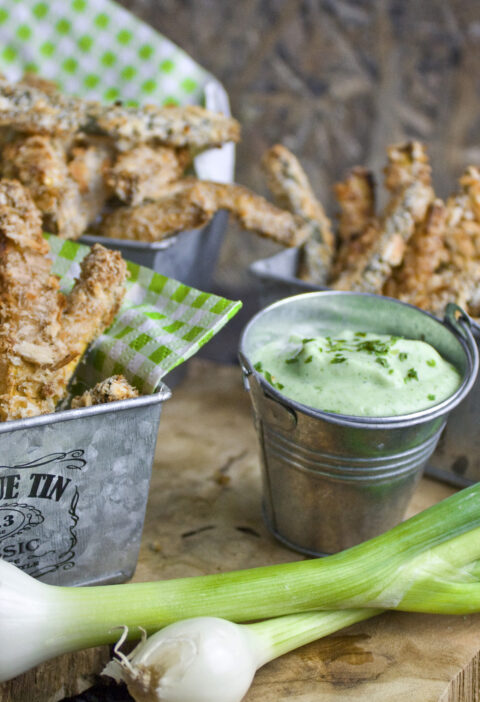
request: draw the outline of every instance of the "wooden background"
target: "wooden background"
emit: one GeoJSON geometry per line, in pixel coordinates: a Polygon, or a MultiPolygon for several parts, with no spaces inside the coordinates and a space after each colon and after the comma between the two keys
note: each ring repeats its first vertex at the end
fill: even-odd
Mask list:
{"type": "MultiPolygon", "coordinates": [[[[259,165],[260,156],[269,145],[281,141],[295,152],[301,160],[326,208],[332,211],[331,186],[352,165],[363,164],[373,168],[380,180],[386,145],[410,136],[427,143],[439,195],[445,196],[456,188],[456,180],[466,165],[480,162],[480,3],[476,0],[120,0],[121,4],[165,34],[221,80],[230,95],[233,113],[242,122],[243,138],[237,152],[237,180],[263,194],[267,194],[259,165]]],[[[276,250],[270,244],[230,226],[222,252],[218,280],[221,287],[247,289],[247,264],[276,250]]]]}

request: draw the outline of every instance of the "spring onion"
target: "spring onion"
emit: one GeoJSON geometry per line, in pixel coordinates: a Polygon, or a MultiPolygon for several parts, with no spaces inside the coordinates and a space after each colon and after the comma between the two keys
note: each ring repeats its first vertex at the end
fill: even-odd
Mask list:
{"type": "Polygon", "coordinates": [[[339,629],[378,614],[377,610],[363,609],[315,612],[287,616],[248,625],[240,625],[217,617],[200,617],[179,621],[142,640],[129,655],[122,654],[120,648],[127,635],[126,629],[115,649],[115,657],[104,669],[103,674],[126,683],[131,696],[139,702],[240,702],[248,690],[258,668],[277,657],[300,646],[327,635],[339,629]]]}
{"type": "Polygon", "coordinates": [[[118,634],[114,627],[128,627],[128,638],[140,638],[140,626],[150,634],[175,621],[196,616],[216,616],[240,623],[321,609],[327,610],[369,608],[452,614],[464,614],[480,610],[480,483],[457,493],[374,539],[329,557],[233,572],[155,582],[91,587],[62,587],[47,585],[35,580],[7,562],[0,561],[0,681],[8,679],[47,659],[62,653],[116,641],[118,634]]]}

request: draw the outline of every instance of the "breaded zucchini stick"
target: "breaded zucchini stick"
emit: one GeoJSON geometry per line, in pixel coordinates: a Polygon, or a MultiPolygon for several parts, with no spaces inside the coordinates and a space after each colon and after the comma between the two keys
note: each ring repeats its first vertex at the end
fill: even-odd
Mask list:
{"type": "Polygon", "coordinates": [[[270,148],[264,155],[262,159],[262,165],[267,177],[267,184],[274,197],[277,204],[305,221],[308,231],[307,238],[302,248],[299,276],[303,279],[313,283],[326,284],[335,249],[335,238],[331,223],[320,202],[316,199],[306,174],[296,157],[283,145],[277,144],[270,148]]]}
{"type": "Polygon", "coordinates": [[[447,217],[445,243],[448,253],[448,261],[441,266],[436,275],[437,287],[431,297],[431,311],[442,313],[447,302],[454,301],[474,317],[480,317],[480,170],[474,167],[468,167],[460,179],[461,191],[447,200],[447,217]]]}
{"type": "Polygon", "coordinates": [[[130,385],[123,375],[116,375],[96,384],[92,389],[88,390],[78,397],[74,397],[71,403],[71,408],[89,407],[95,405],[134,398],[139,396],[138,390],[130,385]]]}
{"type": "Polygon", "coordinates": [[[14,141],[6,145],[3,150],[1,162],[1,173],[4,178],[15,178],[27,187],[36,205],[51,225],[50,231],[57,231],[53,226],[58,217],[59,204],[69,186],[69,179],[64,146],[61,141],[44,135],[37,135],[29,136],[17,135],[14,141]]]}
{"type": "Polygon", "coordinates": [[[162,196],[152,202],[148,202],[132,207],[120,207],[107,214],[95,229],[95,233],[110,238],[125,239],[152,242],[161,240],[181,230],[192,229],[203,226],[211,219],[216,210],[216,205],[209,191],[199,185],[200,181],[192,179],[183,179],[165,187],[162,192],[162,196]]]}
{"type": "Polygon", "coordinates": [[[58,92],[49,90],[45,91],[34,85],[25,82],[11,83],[3,77],[0,80],[0,126],[14,127],[17,131],[32,134],[45,134],[65,137],[79,130],[83,124],[88,123],[88,103],[79,99],[65,96],[58,92]]]}
{"type": "Polygon", "coordinates": [[[421,142],[415,141],[409,141],[404,143],[389,146],[387,149],[388,163],[384,170],[385,179],[384,180],[385,187],[392,193],[397,193],[405,187],[418,180],[426,185],[431,185],[431,170],[425,146],[421,142]]]}
{"type": "Polygon", "coordinates": [[[50,410],[50,404],[44,402],[43,393],[44,379],[49,376],[51,366],[63,362],[68,353],[66,347],[57,340],[65,298],[59,291],[58,279],[50,274],[51,262],[47,257],[49,247],[42,235],[40,214],[27,191],[17,181],[0,180],[0,421],[27,416],[50,410]]]}
{"type": "Polygon", "coordinates": [[[345,180],[334,185],[334,192],[340,207],[338,234],[338,247],[334,262],[331,269],[330,279],[336,278],[341,274],[354,269],[358,261],[370,247],[378,235],[378,221],[375,215],[375,185],[373,174],[368,170],[360,166],[356,166],[350,170],[345,180]]]}
{"type": "Polygon", "coordinates": [[[145,241],[158,241],[181,230],[202,226],[208,222],[216,211],[225,209],[235,216],[244,228],[271,239],[285,246],[294,246],[303,242],[308,235],[308,227],[303,219],[288,212],[277,208],[263,198],[253,193],[245,187],[234,184],[223,184],[189,178],[184,178],[165,187],[162,197],[150,203],[146,203],[133,207],[123,207],[107,215],[97,230],[101,235],[111,238],[124,238],[145,241]]]}
{"type": "Polygon", "coordinates": [[[417,226],[407,248],[402,265],[393,274],[384,287],[383,293],[432,312],[432,297],[442,285],[437,272],[441,267],[448,262],[449,254],[445,242],[448,209],[442,199],[436,198],[429,207],[424,221],[417,226]]]}
{"type": "Polygon", "coordinates": [[[339,290],[348,290],[375,293],[380,293],[386,281],[390,276],[393,268],[401,264],[404,256],[407,243],[415,231],[415,226],[424,219],[428,207],[434,196],[432,188],[420,182],[415,182],[404,188],[403,192],[394,198],[383,219],[379,228],[374,230],[376,234],[369,251],[364,254],[359,261],[359,265],[352,271],[347,271],[339,275],[332,283],[333,288],[339,290]]]}
{"type": "Polygon", "coordinates": [[[81,263],[81,273],[66,301],[58,337],[74,357],[72,361],[54,373],[49,381],[49,391],[55,399],[55,404],[65,395],[68,383],[81,357],[88,347],[113,321],[121,305],[126,290],[125,283],[127,276],[126,264],[119,252],[107,249],[99,244],[95,244],[81,263]]]}
{"type": "Polygon", "coordinates": [[[434,197],[430,179],[430,169],[423,146],[416,142],[410,142],[403,145],[389,148],[388,153],[389,164],[386,169],[387,185],[392,194],[379,226],[374,231],[370,245],[359,258],[355,267],[342,273],[332,281],[332,288],[340,290],[351,290],[375,293],[380,293],[386,281],[390,276],[393,269],[402,263],[407,244],[414,232],[417,224],[423,221],[429,205],[434,197]]]}
{"type": "Polygon", "coordinates": [[[85,349],[111,322],[119,307],[125,291],[126,266],[118,252],[111,252],[98,245],[90,252],[81,264],[81,275],[67,299],[58,291],[58,279],[50,274],[51,261],[48,257],[48,245],[42,235],[40,214],[27,190],[15,181],[1,180],[0,188],[0,421],[15,419],[53,412],[58,402],[66,393],[68,383],[85,349]]]}
{"type": "Polygon", "coordinates": [[[66,218],[66,212],[62,211],[62,218],[59,224],[59,235],[65,238],[78,238],[100,215],[111,193],[106,180],[106,175],[114,157],[113,150],[109,141],[101,137],[87,136],[79,133],[75,138],[68,154],[68,170],[70,179],[74,181],[78,190],[78,206],[70,215],[70,222],[66,218]]]}
{"type": "Polygon", "coordinates": [[[176,147],[188,147],[197,152],[220,145],[226,142],[239,140],[240,128],[236,120],[221,114],[215,113],[198,106],[174,107],[161,107],[150,105],[136,108],[119,105],[104,105],[98,102],[68,97],[56,92],[41,90],[38,86],[20,82],[12,84],[0,78],[0,126],[12,126],[20,132],[68,136],[74,132],[81,131],[109,136],[120,148],[130,148],[134,145],[151,141],[176,147]]]}
{"type": "Polygon", "coordinates": [[[4,147],[1,162],[2,177],[15,178],[28,188],[36,205],[43,214],[43,225],[45,229],[64,238],[78,238],[92,221],[99,215],[109,195],[104,179],[104,170],[110,164],[112,150],[103,139],[77,136],[70,150],[68,163],[65,145],[63,141],[44,135],[18,136],[15,140],[4,147]]]}
{"type": "Polygon", "coordinates": [[[116,197],[123,202],[130,205],[136,205],[146,200],[153,200],[160,196],[164,186],[180,178],[191,159],[189,149],[177,149],[161,146],[155,147],[143,144],[119,154],[106,176],[107,185],[116,197]]]}
{"type": "Polygon", "coordinates": [[[141,143],[157,143],[177,148],[188,147],[195,154],[209,148],[217,147],[227,142],[238,142],[240,138],[240,127],[237,121],[220,113],[215,113],[199,106],[192,105],[181,107],[160,107],[149,105],[137,108],[118,105],[105,106],[98,103],[90,103],[88,110],[88,122],[85,126],[86,131],[107,135],[115,141],[117,148],[126,149],[141,143]]]}
{"type": "Polygon", "coordinates": [[[367,169],[360,166],[351,168],[344,181],[335,184],[333,190],[341,210],[338,219],[338,234],[341,245],[349,241],[352,237],[356,237],[363,232],[375,216],[376,211],[375,182],[373,173],[367,169]]]}

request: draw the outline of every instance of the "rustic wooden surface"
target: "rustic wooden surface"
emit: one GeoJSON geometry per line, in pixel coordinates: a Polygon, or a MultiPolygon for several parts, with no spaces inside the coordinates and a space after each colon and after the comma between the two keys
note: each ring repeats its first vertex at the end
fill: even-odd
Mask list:
{"type": "MultiPolygon", "coordinates": [[[[260,515],[260,485],[256,438],[252,423],[248,396],[243,389],[239,368],[196,360],[189,364],[189,374],[163,409],[144,532],[135,580],[146,580],[198,574],[291,561],[302,557],[278,544],[267,532],[260,515]]],[[[420,702],[478,702],[479,686],[480,616],[450,617],[390,613],[352,627],[274,661],[260,670],[245,702],[338,702],[342,700],[398,702],[408,699],[420,702]]],[[[95,683],[109,653],[107,646],[56,659],[0,687],[0,701],[8,702],[56,702],[80,692],[95,683]]],[[[452,493],[452,489],[440,483],[424,479],[409,506],[410,515],[452,493]]]]}

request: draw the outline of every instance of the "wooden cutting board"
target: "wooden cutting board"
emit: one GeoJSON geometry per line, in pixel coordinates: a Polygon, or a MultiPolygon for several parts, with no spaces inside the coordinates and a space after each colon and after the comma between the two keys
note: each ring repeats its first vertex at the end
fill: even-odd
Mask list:
{"type": "MultiPolygon", "coordinates": [[[[164,406],[139,561],[135,576],[136,581],[194,575],[299,560],[301,556],[283,547],[270,536],[261,520],[259,460],[248,395],[243,389],[240,369],[196,360],[189,363],[189,374],[164,406]]],[[[302,648],[269,664],[259,671],[244,702],[339,702],[343,700],[377,702],[479,702],[480,615],[461,617],[387,613],[302,648]]],[[[109,655],[108,646],[61,657],[0,686],[0,702],[56,702],[80,692],[98,681],[98,675],[109,655]]],[[[410,515],[451,494],[454,489],[424,478],[409,507],[410,515]]]]}

